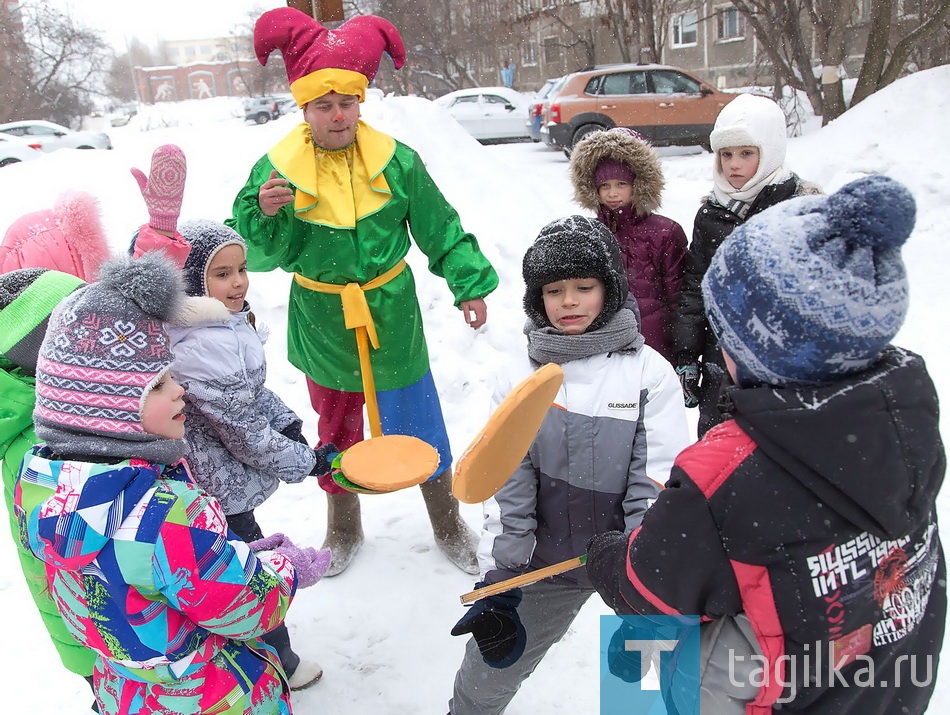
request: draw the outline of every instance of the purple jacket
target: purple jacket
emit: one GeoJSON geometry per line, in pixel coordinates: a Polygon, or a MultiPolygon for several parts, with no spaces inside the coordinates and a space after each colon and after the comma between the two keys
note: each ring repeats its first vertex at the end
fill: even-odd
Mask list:
{"type": "Polygon", "coordinates": [[[672,340],[673,324],[678,306],[687,242],[684,230],[676,221],[655,213],[639,217],[631,206],[613,210],[601,204],[598,210],[598,217],[614,234],[618,241],[631,292],[637,300],[641,314],[641,329],[645,342],[673,363],[672,340]]]}

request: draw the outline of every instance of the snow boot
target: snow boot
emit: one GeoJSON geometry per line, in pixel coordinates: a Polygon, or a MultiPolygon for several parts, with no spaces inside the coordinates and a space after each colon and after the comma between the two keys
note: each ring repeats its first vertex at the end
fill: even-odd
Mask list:
{"type": "Polygon", "coordinates": [[[332,552],[332,562],[325,576],[332,577],[342,573],[348,566],[363,542],[364,536],[361,524],[361,514],[358,494],[353,493],[333,494],[328,493],[327,532],[322,548],[329,548],[332,552]]]}
{"type": "Polygon", "coordinates": [[[420,485],[433,530],[436,544],[452,563],[466,573],[474,575],[479,573],[479,569],[476,556],[478,543],[478,536],[462,519],[459,512],[459,501],[452,495],[450,487],[451,473],[447,470],[435,478],[420,485]]]}

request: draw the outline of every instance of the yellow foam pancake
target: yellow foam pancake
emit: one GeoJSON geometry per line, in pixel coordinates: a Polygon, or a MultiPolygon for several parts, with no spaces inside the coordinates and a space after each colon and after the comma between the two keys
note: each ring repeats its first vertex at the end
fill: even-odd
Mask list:
{"type": "Polygon", "coordinates": [[[453,478],[453,493],[458,500],[465,503],[479,503],[493,496],[514,472],[525,456],[543,421],[563,381],[563,371],[557,364],[549,363],[540,368],[514,388],[493,413],[482,430],[473,440],[457,462],[453,478]]]}
{"type": "Polygon", "coordinates": [[[435,473],[440,461],[437,450],[426,442],[414,437],[403,435],[384,435],[359,442],[347,449],[342,455],[340,466],[345,477],[361,488],[378,492],[388,492],[423,483],[435,473]]]}

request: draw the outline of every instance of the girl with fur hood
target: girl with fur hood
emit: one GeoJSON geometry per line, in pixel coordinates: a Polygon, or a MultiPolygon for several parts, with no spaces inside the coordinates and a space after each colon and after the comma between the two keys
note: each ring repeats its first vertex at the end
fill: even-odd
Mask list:
{"type": "Polygon", "coordinates": [[[572,152],[570,165],[576,200],[583,208],[593,211],[614,235],[619,245],[631,293],[637,301],[641,315],[641,331],[647,344],[672,362],[672,330],[678,304],[687,244],[685,233],[677,222],[654,212],[660,207],[665,182],[660,161],[653,149],[635,131],[625,128],[616,128],[603,132],[596,132],[585,137],[572,152]]]}
{"type": "Polygon", "coordinates": [[[760,96],[741,94],[721,110],[710,137],[710,144],[715,154],[713,191],[703,202],[694,220],[693,235],[686,259],[678,312],[673,332],[674,364],[683,386],[687,407],[700,407],[698,434],[700,438],[711,428],[726,418],[719,408],[719,397],[724,365],[717,341],[706,319],[701,283],[718,248],[735,228],[771,206],[796,196],[822,193],[819,188],[802,180],[785,166],[787,135],[784,113],[774,101],[760,96]]]}
{"type": "MultiPolygon", "coordinates": [[[[186,293],[194,298],[192,305],[201,307],[169,329],[175,358],[172,375],[186,389],[184,413],[187,419],[188,459],[197,482],[220,501],[229,527],[248,543],[264,537],[253,512],[276,490],[280,481],[295,483],[330,470],[327,456],[338,451],[332,443],[314,450],[309,447],[301,434],[302,420],[273,392],[265,387],[266,368],[263,341],[255,327],[246,296],[248,285],[245,242],[236,231],[214,221],[200,220],[183,223],[179,229],[192,248],[183,268],[186,293]]],[[[292,690],[309,687],[320,679],[323,670],[317,663],[301,659],[292,649],[287,627],[282,624],[264,636],[264,640],[278,651],[292,690]]]]}

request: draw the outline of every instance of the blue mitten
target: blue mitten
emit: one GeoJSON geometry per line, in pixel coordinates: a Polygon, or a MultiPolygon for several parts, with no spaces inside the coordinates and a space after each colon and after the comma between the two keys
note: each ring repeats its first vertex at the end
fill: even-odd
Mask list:
{"type": "MultiPolygon", "coordinates": [[[[494,668],[506,668],[515,663],[523,654],[526,643],[526,632],[516,610],[522,599],[522,589],[514,589],[503,593],[478,600],[451,630],[451,635],[456,636],[471,633],[475,639],[483,658],[487,665],[494,668]]],[[[479,582],[475,588],[481,588],[487,584],[479,582]]]]}
{"type": "Polygon", "coordinates": [[[649,641],[649,634],[638,639],[635,629],[624,620],[612,636],[607,648],[607,660],[609,672],[627,683],[635,683],[640,681],[644,675],[642,658],[647,658],[646,666],[649,666],[649,654],[638,650],[626,650],[625,641],[632,640],[649,641]]]}
{"type": "Polygon", "coordinates": [[[681,384],[684,396],[684,403],[687,408],[696,408],[699,404],[699,393],[700,371],[699,363],[694,360],[685,359],[681,359],[675,370],[681,384]]]}
{"type": "Polygon", "coordinates": [[[332,464],[340,450],[332,443],[327,443],[318,448],[314,449],[314,452],[316,460],[315,465],[310,474],[313,476],[319,476],[330,472],[332,464]]]}

